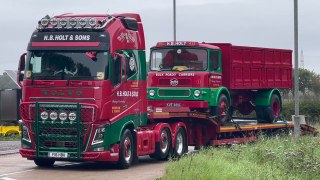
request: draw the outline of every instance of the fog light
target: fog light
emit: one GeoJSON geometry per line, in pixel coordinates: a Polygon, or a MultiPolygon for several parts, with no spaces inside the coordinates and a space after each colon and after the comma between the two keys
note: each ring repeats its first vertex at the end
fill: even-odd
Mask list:
{"type": "Polygon", "coordinates": [[[61,112],[59,115],[59,119],[63,121],[65,121],[67,118],[68,117],[66,112],[61,112]]]}
{"type": "Polygon", "coordinates": [[[54,121],[57,120],[58,116],[59,115],[55,112],[51,112],[50,115],[50,119],[54,121]]]}
{"type": "Polygon", "coordinates": [[[49,116],[48,113],[49,112],[44,111],[42,113],[41,111],[40,118],[43,120],[47,120],[49,116]]]}
{"type": "Polygon", "coordinates": [[[70,114],[69,112],[69,120],[72,121],[76,120],[77,116],[75,112],[71,112],[70,114]]]}
{"type": "Polygon", "coordinates": [[[69,21],[70,26],[75,27],[77,24],[77,19],[75,18],[70,18],[69,21]]]}

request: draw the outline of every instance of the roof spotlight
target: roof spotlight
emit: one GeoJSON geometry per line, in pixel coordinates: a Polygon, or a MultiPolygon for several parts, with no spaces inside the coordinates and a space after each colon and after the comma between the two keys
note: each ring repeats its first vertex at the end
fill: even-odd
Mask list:
{"type": "Polygon", "coordinates": [[[45,17],[40,20],[40,24],[44,27],[47,27],[49,23],[49,19],[45,17]]]}
{"type": "Polygon", "coordinates": [[[50,24],[54,27],[58,25],[58,20],[55,18],[51,18],[50,20],[50,24]]]}
{"type": "Polygon", "coordinates": [[[69,21],[70,26],[75,27],[77,24],[77,19],[75,18],[70,18],[69,21]]]}
{"type": "Polygon", "coordinates": [[[87,19],[85,18],[80,18],[79,21],[80,26],[84,27],[84,25],[85,27],[87,23],[87,19]]]}
{"type": "Polygon", "coordinates": [[[60,19],[59,23],[61,27],[65,27],[67,25],[67,21],[66,18],[61,18],[63,19],[60,19]]]}
{"type": "Polygon", "coordinates": [[[89,25],[92,27],[96,26],[97,22],[97,19],[95,18],[90,18],[89,21],[89,25]]]}

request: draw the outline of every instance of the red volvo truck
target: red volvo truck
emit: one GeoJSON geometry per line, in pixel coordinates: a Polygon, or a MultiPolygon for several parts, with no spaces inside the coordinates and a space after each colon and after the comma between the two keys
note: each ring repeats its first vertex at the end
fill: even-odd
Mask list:
{"type": "MultiPolygon", "coordinates": [[[[22,136],[20,153],[22,157],[32,160],[39,166],[53,166],[56,161],[99,161],[115,163],[121,168],[128,168],[139,156],[148,155],[154,159],[165,160],[170,156],[179,157],[188,151],[188,145],[198,147],[202,146],[228,144],[247,142],[256,140],[257,131],[274,132],[293,129],[292,122],[262,123],[240,123],[224,126],[220,124],[217,117],[210,114],[204,109],[217,104],[193,99],[182,99],[172,96],[182,94],[202,97],[206,92],[213,97],[218,97],[215,92],[228,92],[229,86],[220,89],[223,84],[222,57],[224,49],[205,43],[204,51],[210,54],[211,50],[217,54],[204,56],[208,67],[207,71],[181,71],[187,67],[179,65],[180,72],[165,71],[163,76],[158,68],[149,75],[151,88],[173,88],[181,91],[171,91],[171,100],[167,95],[167,91],[156,90],[158,99],[151,96],[152,90],[147,88],[147,82],[144,33],[140,16],[136,14],[93,14],[83,15],[66,14],[52,17],[46,16],[39,21],[37,29],[32,34],[26,53],[21,56],[20,60],[18,81],[22,88],[22,100],[20,106],[22,136]],[[211,59],[215,56],[218,62],[214,65],[210,65],[211,59]],[[171,81],[173,74],[179,82],[171,81]],[[147,99],[147,89],[150,97],[149,103],[147,99]],[[172,85],[167,85],[168,80],[172,85]]],[[[250,93],[272,95],[279,93],[276,89],[256,92],[246,88],[241,95],[243,102],[249,102],[246,98],[253,98],[250,93]]],[[[242,79],[230,78],[238,81],[229,85],[241,89],[248,86],[246,81],[237,82],[242,79]]],[[[225,94],[223,98],[227,108],[234,96],[231,94],[225,94]]],[[[269,97],[260,96],[261,106],[269,104],[269,97]]],[[[274,74],[273,85],[277,86],[279,75],[274,74]]],[[[289,51],[284,51],[280,56],[286,55],[287,59],[291,56],[289,51]]],[[[289,86],[290,82],[279,82],[285,87],[289,86]]],[[[233,46],[225,44],[227,52],[233,46]]],[[[266,65],[257,64],[256,69],[262,68],[266,65]]],[[[254,68],[248,68],[251,73],[257,73],[254,68]]],[[[250,55],[250,57],[262,56],[258,53],[250,55]]],[[[245,67],[237,71],[244,74],[245,67]]],[[[266,86],[258,81],[256,86],[266,86]]],[[[267,74],[261,74],[261,79],[266,78],[267,74]]],[[[270,68],[277,69],[276,65],[269,65],[270,68]]],[[[235,69],[239,69],[240,65],[235,65],[235,69]]],[[[178,47],[170,45],[170,49],[178,47]]],[[[292,76],[289,71],[287,77],[292,76]]],[[[197,49],[198,45],[191,47],[197,49]]],[[[247,60],[239,58],[244,62],[247,60]]],[[[284,69],[280,67],[279,71],[284,69]]]]}
{"type": "Polygon", "coordinates": [[[149,105],[158,109],[170,107],[172,110],[181,111],[181,109],[189,111],[208,112],[213,116],[217,116],[221,123],[227,123],[234,110],[244,115],[249,115],[254,110],[259,121],[271,123],[277,121],[280,117],[282,101],[279,88],[292,88],[292,50],[237,46],[227,43],[209,43],[187,42],[161,42],[152,48],[150,57],[151,71],[148,75],[148,93],[149,105]]]}

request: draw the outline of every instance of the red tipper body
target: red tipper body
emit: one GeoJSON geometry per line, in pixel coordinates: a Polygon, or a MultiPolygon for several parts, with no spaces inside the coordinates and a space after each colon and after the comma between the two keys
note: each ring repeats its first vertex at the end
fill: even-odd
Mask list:
{"type": "Polygon", "coordinates": [[[290,50],[277,49],[267,48],[251,47],[239,46],[235,46],[229,43],[208,43],[217,46],[221,49],[222,53],[222,65],[223,69],[222,76],[222,85],[230,89],[259,89],[282,88],[292,88],[292,51],[290,50]]]}

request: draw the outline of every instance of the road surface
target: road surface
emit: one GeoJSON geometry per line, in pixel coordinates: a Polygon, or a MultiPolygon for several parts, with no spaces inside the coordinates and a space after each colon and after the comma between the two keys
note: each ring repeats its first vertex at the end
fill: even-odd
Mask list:
{"type": "Polygon", "coordinates": [[[10,154],[6,155],[0,155],[0,180],[32,180],[44,180],[42,179],[49,180],[53,179],[62,180],[66,179],[69,180],[83,180],[106,179],[119,180],[117,179],[144,180],[151,180],[158,179],[163,176],[166,163],[165,161],[160,161],[154,160],[148,157],[141,157],[138,164],[134,164],[128,169],[124,170],[120,170],[109,164],[95,163],[91,162],[81,163],[59,162],[55,163],[54,167],[50,168],[40,168],[35,165],[32,161],[21,158],[20,154],[10,154]]]}

